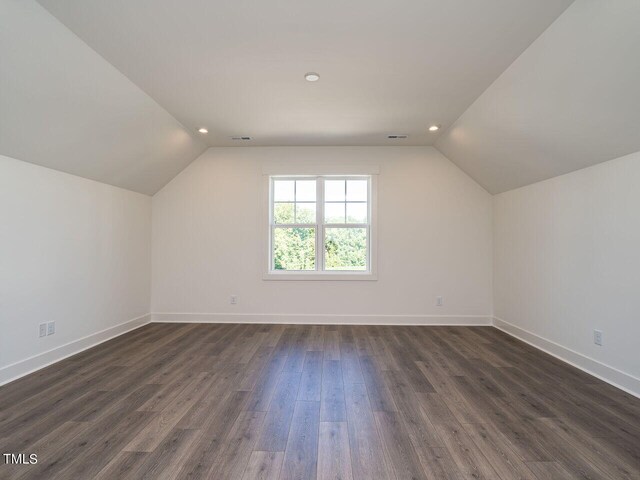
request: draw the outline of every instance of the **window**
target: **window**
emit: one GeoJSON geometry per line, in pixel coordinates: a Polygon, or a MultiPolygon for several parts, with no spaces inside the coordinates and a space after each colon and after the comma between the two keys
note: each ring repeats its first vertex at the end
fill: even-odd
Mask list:
{"type": "Polygon", "coordinates": [[[269,176],[269,262],[268,277],[278,277],[324,279],[343,279],[373,277],[372,258],[372,176],[269,176]]]}

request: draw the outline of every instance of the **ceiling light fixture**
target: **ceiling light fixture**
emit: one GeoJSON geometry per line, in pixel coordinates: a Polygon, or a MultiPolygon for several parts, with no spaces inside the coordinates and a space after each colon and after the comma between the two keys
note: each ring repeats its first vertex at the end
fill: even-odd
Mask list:
{"type": "Polygon", "coordinates": [[[310,72],[305,74],[305,79],[310,82],[314,82],[318,81],[320,77],[319,74],[312,72],[310,72]]]}
{"type": "Polygon", "coordinates": [[[208,133],[208,129],[203,127],[201,128],[199,128],[198,131],[199,133],[206,134],[208,133]]]}
{"type": "Polygon", "coordinates": [[[438,125],[431,125],[428,130],[431,132],[435,132],[439,130],[440,128],[440,126],[438,125]]]}

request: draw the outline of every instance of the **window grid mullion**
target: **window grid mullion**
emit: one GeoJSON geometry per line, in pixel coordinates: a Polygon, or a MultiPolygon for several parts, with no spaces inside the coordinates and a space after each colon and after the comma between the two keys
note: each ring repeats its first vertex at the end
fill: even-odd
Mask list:
{"type": "Polygon", "coordinates": [[[293,197],[294,205],[294,223],[297,223],[297,191],[296,193],[297,186],[297,182],[298,181],[294,180],[294,199],[293,197]]]}
{"type": "Polygon", "coordinates": [[[348,183],[346,179],[344,181],[344,222],[346,225],[347,221],[347,183],[348,183]]]}
{"type": "Polygon", "coordinates": [[[316,215],[316,269],[323,272],[325,263],[324,254],[325,249],[324,246],[324,177],[318,177],[316,187],[316,198],[317,202],[316,215]]]}
{"type": "Polygon", "coordinates": [[[310,223],[300,223],[302,224],[294,223],[291,223],[287,224],[273,224],[272,226],[275,228],[316,228],[316,224],[310,223]]]}
{"type": "Polygon", "coordinates": [[[349,223],[341,223],[337,224],[333,223],[335,224],[324,224],[325,229],[326,228],[367,228],[369,224],[349,223]]]}

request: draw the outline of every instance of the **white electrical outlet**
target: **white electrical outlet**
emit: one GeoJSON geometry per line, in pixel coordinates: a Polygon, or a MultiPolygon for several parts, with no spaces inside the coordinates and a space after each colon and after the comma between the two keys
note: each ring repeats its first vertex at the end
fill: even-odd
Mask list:
{"type": "Polygon", "coordinates": [[[55,333],[55,322],[49,322],[45,325],[47,325],[47,335],[51,335],[55,333]]]}
{"type": "Polygon", "coordinates": [[[443,306],[443,297],[441,296],[437,296],[436,299],[436,306],[443,306]]]}
{"type": "Polygon", "coordinates": [[[42,323],[40,324],[39,325],[39,337],[45,337],[47,334],[47,325],[46,323],[42,323]]]}
{"type": "Polygon", "coordinates": [[[232,295],[230,298],[230,304],[234,304],[233,305],[237,304],[237,301],[238,299],[236,295],[232,295]]]}
{"type": "Polygon", "coordinates": [[[602,331],[598,330],[594,330],[594,344],[601,346],[603,345],[603,337],[602,339],[603,334],[602,331]]]}

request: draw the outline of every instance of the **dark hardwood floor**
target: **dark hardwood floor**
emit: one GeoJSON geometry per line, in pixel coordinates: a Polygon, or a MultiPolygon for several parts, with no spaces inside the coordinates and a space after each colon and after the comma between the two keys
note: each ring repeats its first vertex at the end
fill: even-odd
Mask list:
{"type": "Polygon", "coordinates": [[[150,324],[0,388],[0,452],[38,454],[37,465],[0,465],[0,478],[35,479],[209,478],[216,479],[500,479],[640,479],[640,400],[490,327],[303,326],[220,324],[150,324]]]}

